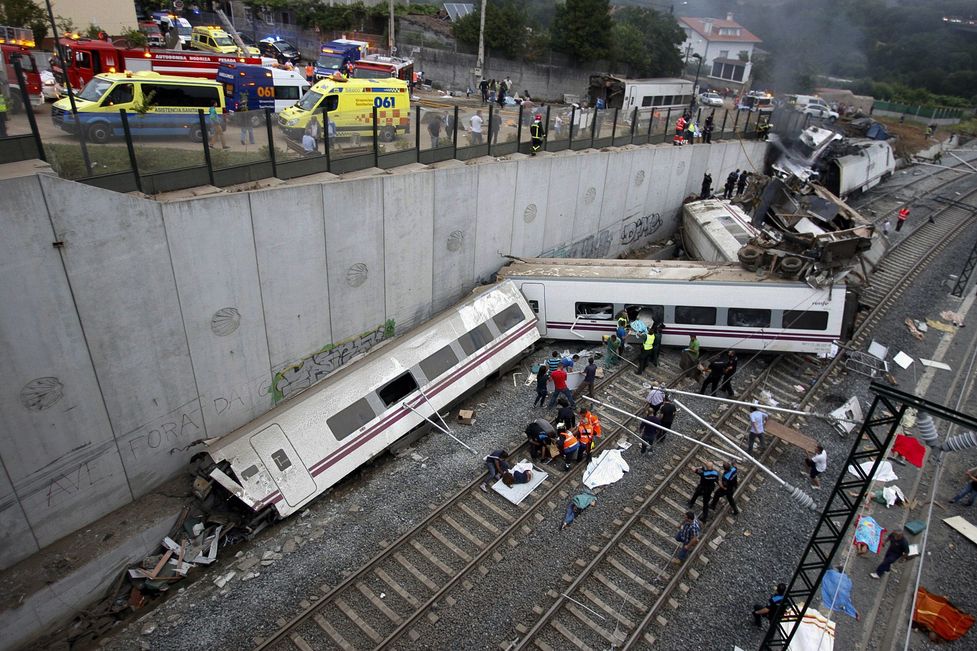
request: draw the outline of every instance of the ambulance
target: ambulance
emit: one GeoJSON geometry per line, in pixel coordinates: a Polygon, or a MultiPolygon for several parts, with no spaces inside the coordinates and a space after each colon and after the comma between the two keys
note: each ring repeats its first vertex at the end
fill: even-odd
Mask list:
{"type": "Polygon", "coordinates": [[[94,77],[76,97],[77,123],[68,98],[57,101],[52,108],[52,122],[67,133],[76,133],[81,129],[89,141],[101,144],[124,134],[120,110],[125,109],[130,130],[134,135],[155,136],[183,136],[199,143],[203,138],[198,111],[208,112],[216,100],[218,113],[223,113],[225,104],[222,84],[214,80],[160,75],[154,72],[102,73],[94,77]]]}
{"type": "Polygon", "coordinates": [[[271,109],[276,113],[296,104],[303,95],[310,89],[310,85],[302,73],[280,66],[268,67],[235,63],[221,64],[217,74],[217,80],[223,84],[228,110],[235,112],[241,110],[240,104],[242,97],[246,98],[247,110],[258,110],[271,109]]]}
{"type": "Polygon", "coordinates": [[[323,113],[329,113],[329,119],[335,126],[337,136],[356,135],[371,137],[373,132],[373,108],[377,109],[378,138],[384,142],[394,141],[398,133],[408,133],[410,124],[410,99],[406,81],[392,78],[378,79],[348,79],[337,73],[314,84],[295,106],[283,110],[278,117],[279,126],[288,138],[299,139],[313,117],[324,127],[323,113]]]}
{"type": "MultiPolygon", "coordinates": [[[[233,54],[239,52],[239,48],[227,32],[217,26],[193,26],[190,48],[198,50],[226,54],[233,54]]],[[[257,47],[248,47],[245,56],[261,56],[257,47]]]]}

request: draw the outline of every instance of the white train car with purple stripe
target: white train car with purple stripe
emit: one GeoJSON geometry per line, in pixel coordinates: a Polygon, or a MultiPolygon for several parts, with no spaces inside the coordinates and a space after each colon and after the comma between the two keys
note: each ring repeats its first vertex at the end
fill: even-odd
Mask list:
{"type": "Polygon", "coordinates": [[[499,279],[515,282],[538,315],[540,334],[546,338],[597,341],[615,331],[617,314],[626,309],[630,320],[641,318],[650,324],[652,319],[665,322],[663,345],[686,346],[694,333],[703,348],[759,350],[775,352],[829,353],[833,341],[847,339],[857,302],[842,283],[826,288],[810,288],[806,283],[756,275],[735,264],[671,261],[565,259],[530,259],[511,263],[499,272],[499,279]]]}
{"type": "Polygon", "coordinates": [[[294,398],[287,400],[256,420],[223,437],[205,442],[210,462],[199,473],[223,487],[258,514],[285,517],[295,512],[335,483],[430,419],[439,420],[438,414],[510,364],[539,339],[535,315],[514,284],[505,282],[476,290],[473,295],[410,332],[383,343],[294,398]]]}

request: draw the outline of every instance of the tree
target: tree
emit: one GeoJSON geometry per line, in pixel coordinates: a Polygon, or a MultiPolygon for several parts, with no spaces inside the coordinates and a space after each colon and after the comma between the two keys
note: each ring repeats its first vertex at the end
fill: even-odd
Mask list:
{"type": "Polygon", "coordinates": [[[552,41],[554,49],[569,55],[578,62],[591,61],[607,57],[610,51],[612,28],[612,22],[609,11],[609,0],[567,0],[564,4],[557,5],[556,12],[552,27],[552,41]]]}
{"type": "Polygon", "coordinates": [[[682,68],[682,58],[678,48],[685,38],[685,34],[673,16],[650,9],[634,7],[627,7],[616,12],[614,16],[613,37],[611,56],[614,63],[626,63],[630,68],[632,75],[651,77],[663,77],[680,75],[682,68]]]}
{"type": "MultiPolygon", "coordinates": [[[[490,2],[486,4],[485,43],[488,49],[511,59],[523,56],[527,35],[527,16],[523,8],[513,0],[504,0],[500,2],[490,2]]],[[[463,17],[453,25],[453,33],[458,41],[471,45],[478,45],[480,24],[480,7],[476,11],[463,17]]]]}
{"type": "Polygon", "coordinates": [[[32,0],[0,0],[0,24],[12,27],[32,29],[35,41],[39,43],[48,33],[47,16],[43,9],[32,0]]]}

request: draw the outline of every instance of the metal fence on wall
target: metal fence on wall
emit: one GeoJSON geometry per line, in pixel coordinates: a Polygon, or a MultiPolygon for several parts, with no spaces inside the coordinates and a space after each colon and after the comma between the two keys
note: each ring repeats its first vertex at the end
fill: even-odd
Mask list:
{"type": "MultiPolygon", "coordinates": [[[[0,139],[0,163],[37,158],[47,161],[61,177],[123,192],[136,191],[152,194],[209,184],[222,187],[274,177],[286,179],[328,172],[337,174],[375,167],[386,169],[412,163],[428,164],[445,160],[533,153],[530,124],[539,112],[548,134],[539,149],[547,152],[672,142],[678,111],[649,112],[587,109],[554,105],[533,109],[491,106],[415,106],[405,121],[391,129],[382,116],[352,131],[332,123],[307,134],[300,125],[289,130],[270,109],[224,114],[214,123],[202,109],[171,136],[146,135],[141,116],[129,113],[110,114],[111,123],[96,130],[82,120],[83,128],[69,133],[52,128],[50,116],[16,116],[7,122],[8,136],[0,139]],[[43,138],[38,124],[48,120],[43,138]]],[[[700,126],[709,114],[714,120],[713,140],[755,137],[758,115],[743,111],[701,108],[697,113],[700,126]]]]}
{"type": "Polygon", "coordinates": [[[873,105],[873,111],[887,111],[919,117],[934,119],[957,119],[962,118],[964,113],[963,109],[958,109],[943,107],[926,107],[918,105],[910,105],[876,100],[873,105]]]}

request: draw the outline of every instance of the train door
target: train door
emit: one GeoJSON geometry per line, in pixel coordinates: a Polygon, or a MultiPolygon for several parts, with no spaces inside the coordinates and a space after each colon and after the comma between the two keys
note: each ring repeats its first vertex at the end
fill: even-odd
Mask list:
{"type": "Polygon", "coordinates": [[[279,425],[273,424],[250,438],[250,443],[288,504],[295,507],[316,490],[315,481],[301,460],[299,456],[279,425]]]}
{"type": "Polygon", "coordinates": [[[524,296],[537,317],[537,328],[541,336],[545,336],[547,331],[546,324],[545,294],[544,289],[544,285],[540,283],[523,283],[520,288],[524,296]]]}

